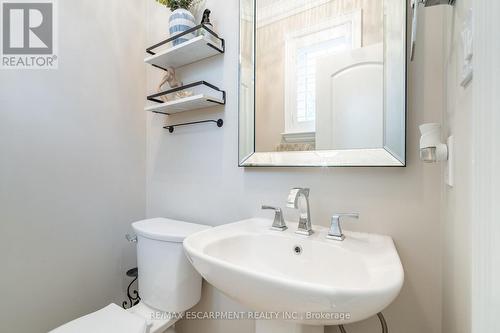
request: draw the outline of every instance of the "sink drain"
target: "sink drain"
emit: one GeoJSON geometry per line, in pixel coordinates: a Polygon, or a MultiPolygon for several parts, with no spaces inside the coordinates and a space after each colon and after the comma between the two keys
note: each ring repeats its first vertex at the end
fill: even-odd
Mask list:
{"type": "Polygon", "coordinates": [[[302,248],[301,246],[297,245],[296,244],[293,248],[293,250],[294,254],[298,255],[302,254],[303,249],[302,248]]]}

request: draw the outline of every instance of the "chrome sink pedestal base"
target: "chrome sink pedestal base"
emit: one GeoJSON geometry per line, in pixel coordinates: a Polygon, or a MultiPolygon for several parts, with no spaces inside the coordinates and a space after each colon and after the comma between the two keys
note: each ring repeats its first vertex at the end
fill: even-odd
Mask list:
{"type": "Polygon", "coordinates": [[[288,321],[274,320],[256,320],[255,327],[255,333],[324,333],[324,326],[318,326],[297,324],[288,321]]]}

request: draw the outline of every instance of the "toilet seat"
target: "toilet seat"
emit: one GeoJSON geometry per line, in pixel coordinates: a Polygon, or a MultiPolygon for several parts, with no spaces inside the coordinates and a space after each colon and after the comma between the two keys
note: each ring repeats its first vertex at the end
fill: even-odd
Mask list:
{"type": "MultiPolygon", "coordinates": [[[[175,323],[179,320],[183,313],[171,316],[167,313],[162,312],[148,306],[142,302],[127,310],[124,309],[115,304],[111,304],[104,308],[95,312],[74,320],[51,331],[48,333],[144,333],[163,333],[169,328],[172,328],[175,323]]],[[[167,332],[175,332],[171,329],[167,332]]]]}
{"type": "Polygon", "coordinates": [[[146,320],[147,329],[146,333],[155,333],[174,332],[173,326],[184,314],[184,312],[172,314],[157,310],[147,305],[141,301],[136,305],[129,309],[127,311],[146,320]],[[167,331],[168,327],[171,330],[167,331]]]}
{"type": "Polygon", "coordinates": [[[95,312],[79,318],[63,325],[49,332],[50,333],[125,333],[144,333],[148,332],[148,328],[146,318],[140,316],[123,309],[115,304],[110,304],[104,308],[95,312]]]}

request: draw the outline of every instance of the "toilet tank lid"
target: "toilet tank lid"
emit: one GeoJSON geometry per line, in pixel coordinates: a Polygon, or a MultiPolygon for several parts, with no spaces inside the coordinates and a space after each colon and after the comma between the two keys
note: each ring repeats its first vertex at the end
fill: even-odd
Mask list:
{"type": "Polygon", "coordinates": [[[132,226],[136,234],[150,239],[162,241],[181,243],[189,235],[211,228],[210,226],[163,218],[154,218],[136,222],[132,224],[132,226]]]}

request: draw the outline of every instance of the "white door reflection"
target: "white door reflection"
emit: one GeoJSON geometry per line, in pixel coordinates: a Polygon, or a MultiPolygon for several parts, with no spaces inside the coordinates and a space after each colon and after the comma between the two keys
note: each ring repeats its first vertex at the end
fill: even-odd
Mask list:
{"type": "Polygon", "coordinates": [[[332,150],[341,149],[378,148],[383,146],[384,97],[383,82],[384,78],[383,53],[383,44],[377,44],[331,56],[327,56],[317,60],[316,91],[316,149],[332,150]]]}

